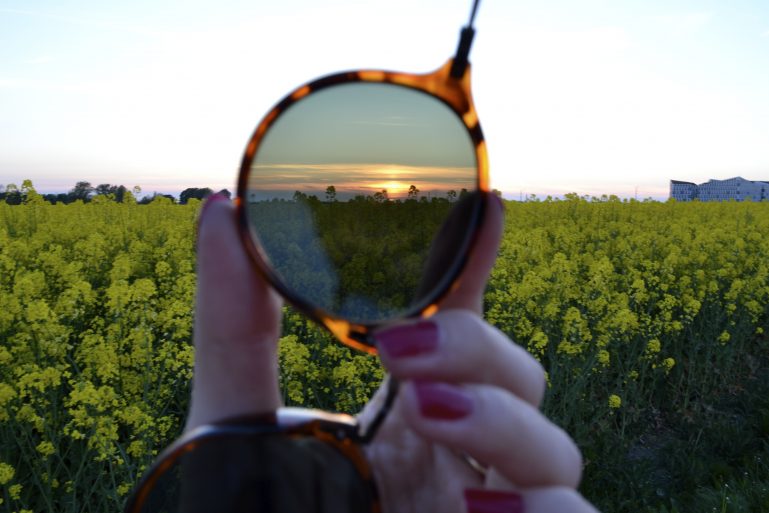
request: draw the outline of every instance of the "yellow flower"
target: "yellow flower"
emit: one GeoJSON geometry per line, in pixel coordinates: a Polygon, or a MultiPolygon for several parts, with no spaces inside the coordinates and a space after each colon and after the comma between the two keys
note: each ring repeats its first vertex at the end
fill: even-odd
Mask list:
{"type": "Polygon", "coordinates": [[[729,332],[725,330],[719,335],[718,340],[720,343],[724,344],[730,340],[730,336],[729,332]]]}
{"type": "Polygon", "coordinates": [[[670,370],[674,367],[676,363],[674,358],[670,357],[666,358],[663,362],[664,367],[665,365],[666,373],[671,371],[670,370]]]}
{"type": "Polygon", "coordinates": [[[120,496],[123,496],[130,492],[133,486],[131,483],[123,483],[118,486],[117,491],[120,496]]]}
{"type": "Polygon", "coordinates": [[[549,341],[547,335],[538,329],[532,336],[529,342],[529,350],[532,354],[537,355],[543,355],[547,347],[549,341]]]}
{"type": "Polygon", "coordinates": [[[10,465],[6,463],[0,462],[0,485],[4,485],[10,481],[14,477],[15,473],[15,469],[10,465]]]}
{"type": "Polygon", "coordinates": [[[11,498],[15,500],[19,500],[22,489],[22,485],[20,484],[15,484],[8,487],[8,493],[11,498]]]}
{"type": "Polygon", "coordinates": [[[39,453],[46,457],[50,456],[56,452],[54,445],[49,441],[44,441],[38,444],[36,448],[39,453]]]}
{"type": "Polygon", "coordinates": [[[597,357],[598,361],[601,365],[605,367],[609,365],[610,363],[610,354],[608,351],[604,350],[600,350],[598,353],[597,357]]]}
{"type": "Polygon", "coordinates": [[[131,442],[126,452],[130,455],[136,457],[140,457],[144,455],[146,451],[145,445],[143,441],[138,440],[131,442]]]}
{"type": "Polygon", "coordinates": [[[11,361],[13,357],[12,356],[10,352],[5,348],[4,347],[0,347],[0,365],[6,364],[11,361]]]}
{"type": "Polygon", "coordinates": [[[647,347],[646,349],[648,354],[655,354],[660,352],[661,346],[660,341],[657,339],[652,339],[647,343],[647,347]]]}
{"type": "Polygon", "coordinates": [[[622,402],[621,398],[617,395],[613,394],[609,396],[608,400],[608,404],[610,408],[615,409],[620,408],[622,402]]]}

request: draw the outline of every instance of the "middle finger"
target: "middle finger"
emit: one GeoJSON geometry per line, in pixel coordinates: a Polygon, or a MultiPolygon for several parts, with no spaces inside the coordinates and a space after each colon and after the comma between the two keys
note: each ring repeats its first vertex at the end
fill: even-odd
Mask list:
{"type": "Polygon", "coordinates": [[[486,323],[479,316],[468,310],[445,310],[428,319],[388,328],[375,334],[381,358],[389,372],[399,380],[420,380],[488,384],[503,388],[534,406],[539,406],[545,390],[544,372],[541,364],[524,349],[511,341],[502,332],[486,323]]]}

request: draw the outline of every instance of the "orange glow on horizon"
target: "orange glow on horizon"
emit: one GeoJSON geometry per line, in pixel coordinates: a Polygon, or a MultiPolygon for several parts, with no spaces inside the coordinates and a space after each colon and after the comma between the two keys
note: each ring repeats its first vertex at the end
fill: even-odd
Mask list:
{"type": "Polygon", "coordinates": [[[395,195],[404,194],[409,190],[410,184],[406,184],[402,182],[393,181],[392,181],[370,184],[372,185],[365,185],[361,184],[362,187],[375,189],[377,191],[386,190],[388,194],[395,195]]]}
{"type": "Polygon", "coordinates": [[[471,190],[477,188],[477,169],[461,167],[415,166],[381,163],[300,164],[280,163],[278,164],[258,164],[253,167],[253,171],[249,179],[249,188],[255,191],[291,191],[296,190],[321,197],[325,194],[328,186],[333,185],[338,194],[356,195],[360,194],[369,195],[385,190],[390,198],[405,198],[412,184],[419,190],[418,196],[441,196],[452,190],[458,193],[464,188],[471,190]]]}

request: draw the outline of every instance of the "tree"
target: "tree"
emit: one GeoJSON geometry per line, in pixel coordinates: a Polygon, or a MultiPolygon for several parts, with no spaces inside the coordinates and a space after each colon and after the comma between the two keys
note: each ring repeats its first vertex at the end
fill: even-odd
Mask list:
{"type": "Polygon", "coordinates": [[[117,202],[122,203],[125,197],[125,193],[127,192],[127,188],[121,184],[120,186],[108,184],[99,184],[95,189],[95,194],[98,195],[108,196],[111,195],[113,200],[117,202]]]}
{"type": "Polygon", "coordinates": [[[408,200],[416,200],[418,197],[420,191],[419,190],[416,186],[412,184],[409,188],[407,195],[408,200]]]}
{"type": "Polygon", "coordinates": [[[43,195],[43,199],[49,203],[53,205],[60,203],[67,204],[67,194],[63,193],[59,193],[57,194],[47,194],[43,195]]]}
{"type": "Polygon", "coordinates": [[[336,191],[335,186],[331,185],[329,185],[326,189],[325,193],[326,195],[326,201],[328,202],[332,202],[336,201],[336,191]]]}
{"type": "Polygon", "coordinates": [[[205,187],[207,188],[188,188],[181,192],[179,199],[179,204],[186,204],[191,199],[195,199],[202,200],[213,193],[212,189],[205,187]]]}
{"type": "Polygon", "coordinates": [[[457,197],[457,193],[454,189],[447,191],[447,199],[451,202],[455,201],[457,197]]]}
{"type": "Polygon", "coordinates": [[[95,194],[98,195],[105,195],[113,193],[116,188],[117,187],[110,184],[99,184],[94,190],[95,194]]]}
{"type": "Polygon", "coordinates": [[[147,205],[153,202],[158,201],[158,203],[168,202],[172,203],[176,203],[176,200],[174,196],[169,194],[163,194],[158,192],[154,192],[151,196],[146,194],[138,203],[141,205],[147,205]]]}
{"type": "Polygon", "coordinates": [[[5,200],[7,204],[12,205],[19,205],[22,201],[22,197],[20,192],[16,184],[11,183],[6,186],[5,200]]]}
{"type": "Polygon", "coordinates": [[[374,201],[378,203],[383,203],[388,201],[388,194],[386,189],[382,189],[381,192],[376,192],[373,196],[374,201]]]}
{"type": "Polygon", "coordinates": [[[68,194],[68,198],[70,202],[80,200],[87,202],[94,190],[94,189],[89,182],[81,181],[76,183],[75,187],[70,190],[68,194]]]}

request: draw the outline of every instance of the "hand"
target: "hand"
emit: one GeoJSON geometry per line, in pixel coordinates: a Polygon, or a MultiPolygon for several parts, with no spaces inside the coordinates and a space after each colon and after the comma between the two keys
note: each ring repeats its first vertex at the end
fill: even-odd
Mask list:
{"type": "MultiPolygon", "coordinates": [[[[376,333],[385,366],[402,384],[397,401],[368,450],[386,512],[559,512],[586,513],[596,511],[574,490],[581,474],[581,456],[571,439],[537,410],[546,386],[541,366],[526,352],[481,319],[482,293],[495,257],[502,229],[502,210],[491,205],[476,250],[463,273],[459,285],[441,304],[441,312],[426,321],[411,321],[376,333]],[[485,476],[467,464],[466,454],[490,467],[485,476]]],[[[277,352],[281,311],[281,299],[255,272],[239,241],[232,205],[218,197],[206,203],[199,228],[198,253],[198,290],[195,327],[196,363],[188,429],[227,418],[272,411],[279,407],[277,352]]],[[[369,421],[382,397],[381,389],[359,416],[362,423],[369,421]]]]}

